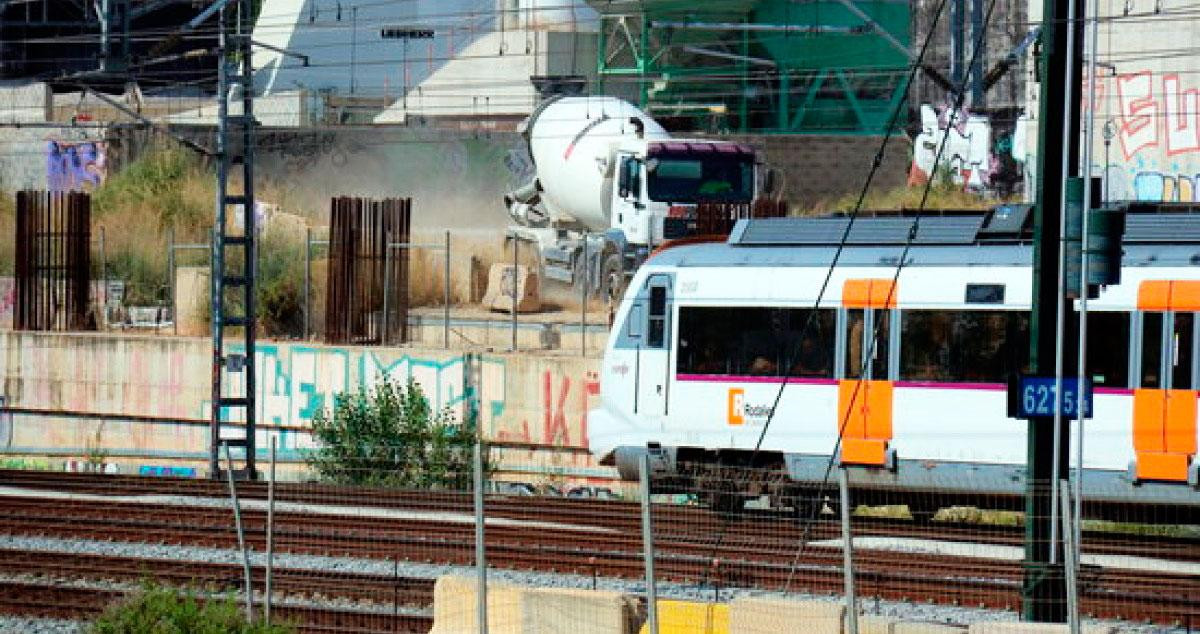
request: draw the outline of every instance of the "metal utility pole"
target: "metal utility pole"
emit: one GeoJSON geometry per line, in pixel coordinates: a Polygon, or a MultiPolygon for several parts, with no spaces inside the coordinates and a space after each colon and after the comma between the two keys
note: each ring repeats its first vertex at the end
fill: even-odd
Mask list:
{"type": "MultiPolygon", "coordinates": [[[[1062,253],[1064,179],[1078,175],[1084,0],[1043,0],[1043,25],[1041,31],[1041,56],[1038,63],[1040,123],[1034,225],[1033,307],[1030,328],[1030,373],[1035,376],[1054,376],[1057,354],[1063,355],[1063,376],[1076,376],[1076,322],[1072,317],[1058,321],[1059,311],[1071,316],[1073,302],[1062,297],[1060,260],[1062,253]],[[1073,41],[1068,35],[1074,29],[1073,41]]],[[[1069,425],[1054,426],[1054,416],[1037,416],[1028,420],[1028,465],[1026,477],[1026,535],[1024,581],[1022,589],[1022,612],[1024,620],[1044,622],[1066,622],[1066,593],[1061,542],[1052,513],[1052,482],[1066,478],[1070,443],[1069,425]]]]}
{"type": "Polygon", "coordinates": [[[235,478],[256,479],[255,320],[256,227],[254,188],[254,150],[253,83],[251,58],[252,0],[220,0],[219,5],[218,101],[216,222],[211,265],[211,317],[213,346],[210,457],[210,475],[220,477],[219,451],[222,444],[241,450],[242,468],[233,470],[235,478]],[[243,349],[240,353],[227,350],[226,333],[239,327],[242,331],[243,349]],[[228,416],[239,409],[244,413],[244,434],[231,433],[228,416]],[[230,206],[242,211],[242,231],[231,231],[226,216],[230,206]],[[239,88],[243,111],[237,115],[229,114],[228,103],[233,87],[239,88]],[[241,169],[242,194],[229,193],[229,177],[239,164],[241,169]],[[234,20],[227,20],[225,4],[235,7],[234,20]],[[226,295],[240,291],[240,302],[226,295]],[[231,314],[240,304],[240,314],[231,314]]]}

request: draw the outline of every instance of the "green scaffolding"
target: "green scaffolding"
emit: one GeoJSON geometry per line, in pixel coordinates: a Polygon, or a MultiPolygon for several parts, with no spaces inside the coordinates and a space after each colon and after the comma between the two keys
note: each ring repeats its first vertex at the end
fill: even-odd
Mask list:
{"type": "Polygon", "coordinates": [[[684,120],[683,125],[714,131],[842,134],[880,134],[906,93],[905,79],[910,58],[910,4],[894,0],[759,0],[701,1],[661,0],[610,2],[595,0],[591,3],[601,14],[597,64],[599,91],[632,100],[657,118],[684,120]]]}

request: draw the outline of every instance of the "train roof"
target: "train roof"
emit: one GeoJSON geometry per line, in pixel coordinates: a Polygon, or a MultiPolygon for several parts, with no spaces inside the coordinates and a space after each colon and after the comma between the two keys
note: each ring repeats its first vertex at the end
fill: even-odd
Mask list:
{"type": "MultiPolygon", "coordinates": [[[[926,266],[1029,266],[1032,260],[1032,213],[1029,205],[1004,205],[983,213],[914,217],[859,217],[852,222],[849,217],[818,217],[751,219],[738,221],[726,242],[693,244],[670,248],[656,254],[651,263],[660,266],[699,267],[744,266],[763,267],[782,266],[829,266],[844,235],[846,243],[838,262],[840,266],[895,266],[911,233],[912,241],[905,265],[926,266]]],[[[1189,207],[1163,210],[1163,205],[1127,209],[1123,266],[1175,266],[1200,265],[1200,209],[1189,207]]]]}

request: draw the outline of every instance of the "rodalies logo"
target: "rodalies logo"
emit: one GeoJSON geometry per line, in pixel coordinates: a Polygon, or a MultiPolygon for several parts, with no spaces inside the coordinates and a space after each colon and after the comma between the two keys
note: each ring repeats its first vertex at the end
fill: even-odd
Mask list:
{"type": "Polygon", "coordinates": [[[740,388],[730,388],[728,392],[727,407],[727,421],[730,426],[744,425],[749,417],[754,423],[771,416],[772,408],[765,405],[754,405],[746,403],[744,389],[740,388]]]}

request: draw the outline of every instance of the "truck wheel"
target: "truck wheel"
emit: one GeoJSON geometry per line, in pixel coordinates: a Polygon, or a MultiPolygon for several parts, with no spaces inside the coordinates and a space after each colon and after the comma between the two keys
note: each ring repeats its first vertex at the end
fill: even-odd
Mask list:
{"type": "Polygon", "coordinates": [[[601,288],[599,290],[614,304],[619,304],[626,289],[626,280],[622,256],[616,253],[610,253],[603,260],[600,279],[601,288]]]}

